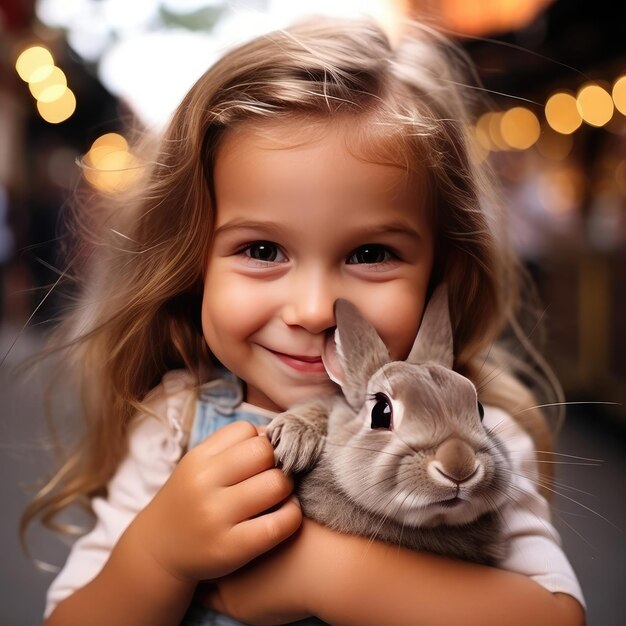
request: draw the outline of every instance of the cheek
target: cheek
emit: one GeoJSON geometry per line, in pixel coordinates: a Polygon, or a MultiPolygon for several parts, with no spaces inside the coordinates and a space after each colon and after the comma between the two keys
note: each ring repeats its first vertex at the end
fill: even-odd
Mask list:
{"type": "Polygon", "coordinates": [[[226,273],[217,267],[208,272],[204,284],[204,291],[202,303],[202,324],[205,337],[211,348],[211,342],[219,342],[221,338],[245,335],[254,324],[254,316],[252,312],[259,310],[251,305],[251,291],[243,286],[235,277],[225,280],[226,273]]]}
{"type": "Polygon", "coordinates": [[[409,354],[418,330],[424,307],[424,298],[413,293],[402,297],[395,297],[390,305],[377,307],[369,313],[364,311],[367,318],[373,324],[386,346],[393,360],[405,360],[409,354]]]}

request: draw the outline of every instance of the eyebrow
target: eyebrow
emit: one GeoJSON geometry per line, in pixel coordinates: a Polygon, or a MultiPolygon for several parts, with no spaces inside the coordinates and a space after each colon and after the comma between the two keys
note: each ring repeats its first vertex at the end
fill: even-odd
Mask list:
{"type": "MultiPolygon", "coordinates": [[[[353,232],[354,236],[361,236],[365,237],[367,235],[378,236],[387,234],[408,236],[422,240],[423,234],[408,224],[398,221],[393,222],[383,223],[369,227],[366,225],[353,232]]],[[[235,219],[222,225],[215,230],[214,237],[218,235],[238,230],[262,230],[269,231],[281,234],[285,231],[284,227],[280,224],[276,222],[244,219],[235,219]]]]}
{"type": "Polygon", "coordinates": [[[246,229],[251,230],[265,230],[279,232],[284,231],[284,228],[279,224],[275,222],[243,219],[234,219],[222,225],[215,230],[214,235],[215,236],[235,230],[242,230],[246,229]]]}

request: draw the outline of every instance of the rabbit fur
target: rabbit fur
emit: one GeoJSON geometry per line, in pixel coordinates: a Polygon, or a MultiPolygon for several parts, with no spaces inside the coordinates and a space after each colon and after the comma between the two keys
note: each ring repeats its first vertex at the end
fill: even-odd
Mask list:
{"type": "Polygon", "coordinates": [[[305,515],[338,531],[371,537],[388,543],[493,566],[505,556],[498,510],[509,496],[510,470],[508,455],[503,443],[482,425],[482,410],[473,383],[453,370],[453,343],[446,285],[437,288],[426,307],[418,335],[406,361],[392,361],[381,338],[350,302],[341,299],[335,303],[336,333],[327,340],[322,359],[331,378],[340,385],[342,393],[305,401],[276,416],[268,425],[268,436],[274,447],[277,464],[296,478],[297,493],[305,515]]]}

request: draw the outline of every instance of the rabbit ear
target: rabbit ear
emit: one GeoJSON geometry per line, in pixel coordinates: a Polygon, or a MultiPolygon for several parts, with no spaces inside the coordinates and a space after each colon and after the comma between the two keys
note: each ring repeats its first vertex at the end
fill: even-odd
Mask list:
{"type": "Polygon", "coordinates": [[[450,369],[452,368],[454,356],[453,351],[453,339],[449,308],[447,286],[443,283],[437,287],[427,304],[416,339],[406,361],[412,363],[436,362],[450,369]]]}
{"type": "Polygon", "coordinates": [[[383,342],[372,325],[363,318],[356,307],[346,300],[340,299],[335,302],[335,317],[337,325],[334,340],[332,336],[327,338],[322,359],[330,378],[341,386],[346,400],[356,410],[360,409],[364,401],[368,381],[377,370],[390,360],[389,354],[383,342]]]}

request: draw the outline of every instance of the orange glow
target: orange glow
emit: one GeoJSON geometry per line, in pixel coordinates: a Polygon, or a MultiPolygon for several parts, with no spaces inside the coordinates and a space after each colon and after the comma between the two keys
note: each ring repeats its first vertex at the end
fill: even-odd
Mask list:
{"type": "Polygon", "coordinates": [[[527,149],[538,141],[540,133],[540,125],[535,113],[524,107],[514,107],[503,114],[500,123],[500,130],[503,140],[509,147],[520,150],[527,149]]]}
{"type": "MultiPolygon", "coordinates": [[[[466,0],[441,0],[439,4],[441,17],[446,27],[465,34],[478,35],[519,29],[531,22],[547,5],[551,4],[554,0],[482,0],[478,2],[470,2],[466,0]]],[[[431,4],[424,1],[416,2],[418,15],[421,4],[426,12],[431,4]]]]}
{"type": "Polygon", "coordinates": [[[612,96],[614,104],[618,111],[624,115],[626,115],[626,75],[623,75],[615,81],[612,91],[612,96]]]}
{"type": "Polygon", "coordinates": [[[578,92],[576,101],[578,110],[583,120],[590,125],[600,127],[609,122],[613,115],[614,109],[613,101],[609,93],[599,85],[595,84],[585,84],[578,92]]]}
{"type": "Polygon", "coordinates": [[[573,95],[565,92],[559,92],[552,95],[548,100],[545,107],[545,113],[546,119],[551,128],[560,133],[565,134],[570,134],[579,128],[582,123],[582,118],[578,110],[576,99],[573,95]]]}

